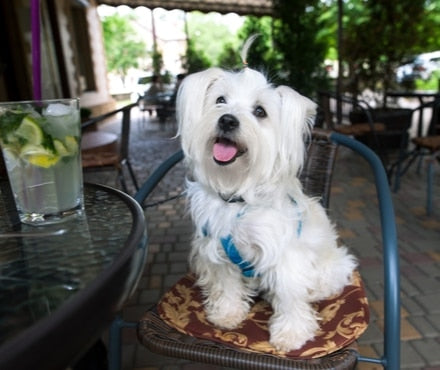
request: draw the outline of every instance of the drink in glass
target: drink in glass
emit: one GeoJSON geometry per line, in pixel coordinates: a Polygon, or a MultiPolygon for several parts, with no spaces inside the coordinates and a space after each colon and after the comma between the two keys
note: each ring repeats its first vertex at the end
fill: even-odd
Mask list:
{"type": "Polygon", "coordinates": [[[78,99],[60,99],[53,100],[0,103],[0,141],[11,187],[21,222],[34,225],[41,225],[59,222],[82,212],[83,205],[82,180],[82,171],[80,155],[80,116],[78,99]]]}

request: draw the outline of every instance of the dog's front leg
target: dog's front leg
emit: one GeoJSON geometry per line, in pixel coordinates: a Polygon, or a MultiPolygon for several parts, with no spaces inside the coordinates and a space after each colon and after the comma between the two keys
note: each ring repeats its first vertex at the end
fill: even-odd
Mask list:
{"type": "MultiPolygon", "coordinates": [[[[209,321],[216,326],[221,328],[230,329],[236,328],[247,316],[250,308],[250,302],[251,290],[246,285],[240,271],[228,261],[220,261],[216,259],[206,251],[213,247],[213,245],[205,245],[207,237],[193,241],[193,252],[191,260],[191,265],[193,270],[197,276],[197,284],[201,287],[204,298],[205,310],[209,321]]],[[[211,240],[207,244],[216,242],[211,240]]]]}
{"type": "Polygon", "coordinates": [[[295,291],[295,283],[291,281],[278,281],[268,298],[272,305],[274,312],[269,323],[270,339],[270,343],[278,350],[287,352],[292,350],[301,348],[306,342],[314,337],[319,328],[317,314],[306,298],[307,291],[295,291]]]}

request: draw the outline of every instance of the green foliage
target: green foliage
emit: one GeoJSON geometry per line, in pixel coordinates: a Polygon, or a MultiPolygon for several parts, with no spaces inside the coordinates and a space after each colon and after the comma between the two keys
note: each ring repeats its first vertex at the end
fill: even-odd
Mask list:
{"type": "Polygon", "coordinates": [[[211,65],[218,65],[219,63],[220,57],[226,45],[238,46],[236,37],[225,23],[221,21],[221,15],[212,13],[204,14],[196,11],[188,14],[188,36],[192,43],[192,49],[205,57],[208,61],[209,59],[211,65]]]}
{"type": "Polygon", "coordinates": [[[326,88],[329,82],[323,64],[328,47],[323,36],[318,37],[317,31],[321,28],[320,12],[323,5],[319,0],[276,0],[274,2],[276,13],[276,18],[265,17],[259,18],[249,16],[239,35],[244,39],[254,33],[259,33],[260,37],[256,39],[249,53],[248,60],[250,65],[259,69],[267,69],[267,73],[274,83],[284,83],[311,97],[317,90],[326,88]]]}
{"type": "Polygon", "coordinates": [[[227,69],[232,70],[239,68],[241,64],[239,53],[237,48],[231,44],[229,43],[228,43],[224,45],[223,49],[218,58],[218,65],[219,67],[227,69]]]}
{"type": "Polygon", "coordinates": [[[157,51],[153,51],[152,56],[152,58],[153,74],[160,77],[161,73],[163,66],[163,58],[161,53],[156,50],[157,51]]]}
{"type": "Polygon", "coordinates": [[[137,68],[139,64],[139,58],[144,57],[146,53],[146,45],[137,35],[130,23],[130,17],[115,14],[114,15],[106,16],[102,21],[104,41],[104,45],[106,54],[108,69],[124,76],[130,67],[137,68]]]}
{"type": "Polygon", "coordinates": [[[415,85],[415,89],[419,90],[428,91],[439,91],[440,89],[440,71],[434,71],[432,74],[431,78],[425,81],[421,79],[416,79],[414,82],[415,85]]]}
{"type": "Polygon", "coordinates": [[[278,73],[282,66],[282,55],[280,50],[274,48],[273,34],[272,33],[273,23],[277,21],[270,17],[260,17],[248,16],[242,28],[239,30],[239,37],[244,41],[250,36],[254,34],[258,34],[258,36],[249,50],[247,58],[247,61],[250,67],[263,71],[274,80],[278,80],[278,73]]]}
{"type": "MultiPolygon", "coordinates": [[[[349,72],[349,89],[354,95],[365,88],[376,90],[386,91],[393,87],[394,73],[396,67],[401,64],[407,55],[416,54],[426,47],[426,41],[430,32],[434,32],[432,26],[433,22],[426,9],[427,0],[371,0],[367,1],[359,0],[351,0],[344,5],[344,35],[342,53],[342,59],[348,64],[349,72]]],[[[431,40],[431,47],[437,50],[438,44],[431,40]]]]}
{"type": "Polygon", "coordinates": [[[321,27],[319,16],[321,12],[321,0],[275,0],[274,3],[276,11],[280,21],[274,23],[274,27],[273,36],[275,47],[281,51],[283,56],[283,66],[285,70],[285,75],[284,79],[285,83],[293,87],[306,95],[311,95],[320,89],[323,89],[327,84],[326,74],[323,64],[328,46],[317,38],[317,32],[321,27]]]}
{"type": "Polygon", "coordinates": [[[201,50],[196,49],[192,40],[188,40],[187,49],[185,58],[184,67],[188,73],[194,73],[205,69],[211,66],[211,61],[206,57],[205,53],[201,50]]]}

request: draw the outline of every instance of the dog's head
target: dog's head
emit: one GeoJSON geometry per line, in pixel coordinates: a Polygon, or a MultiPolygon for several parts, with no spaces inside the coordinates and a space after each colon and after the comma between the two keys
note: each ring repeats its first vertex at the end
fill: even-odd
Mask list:
{"type": "Polygon", "coordinates": [[[304,148],[304,138],[309,132],[316,105],[310,100],[287,86],[273,87],[261,73],[249,68],[245,68],[239,72],[230,72],[215,67],[204,71],[190,75],[182,82],[177,99],[177,115],[180,135],[185,156],[195,180],[219,193],[227,195],[243,195],[247,192],[284,181],[288,181],[295,177],[303,164],[304,148]]]}

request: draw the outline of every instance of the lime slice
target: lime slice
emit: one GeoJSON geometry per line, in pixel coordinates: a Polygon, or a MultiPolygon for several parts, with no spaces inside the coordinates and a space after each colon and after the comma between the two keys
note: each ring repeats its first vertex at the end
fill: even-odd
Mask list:
{"type": "Polygon", "coordinates": [[[75,137],[71,136],[66,136],[64,139],[64,143],[58,139],[54,139],[53,143],[56,153],[61,156],[63,157],[68,156],[72,156],[76,154],[78,150],[78,145],[76,140],[75,137]]]}
{"type": "Polygon", "coordinates": [[[22,147],[21,153],[21,157],[25,160],[33,165],[44,168],[48,168],[56,164],[59,160],[60,156],[55,154],[51,151],[46,149],[41,146],[30,144],[28,144],[22,147]]]}
{"type": "Polygon", "coordinates": [[[56,151],[58,154],[59,155],[63,157],[65,156],[69,156],[70,154],[68,151],[68,149],[66,147],[60,140],[54,139],[53,143],[56,151]]]}
{"type": "Polygon", "coordinates": [[[66,136],[64,140],[65,146],[66,147],[69,154],[72,155],[76,154],[78,151],[78,144],[77,139],[73,136],[66,136]]]}
{"type": "Polygon", "coordinates": [[[43,132],[42,130],[33,117],[29,116],[25,116],[20,125],[15,132],[15,135],[25,139],[27,143],[35,145],[40,145],[43,141],[43,132]]]}

